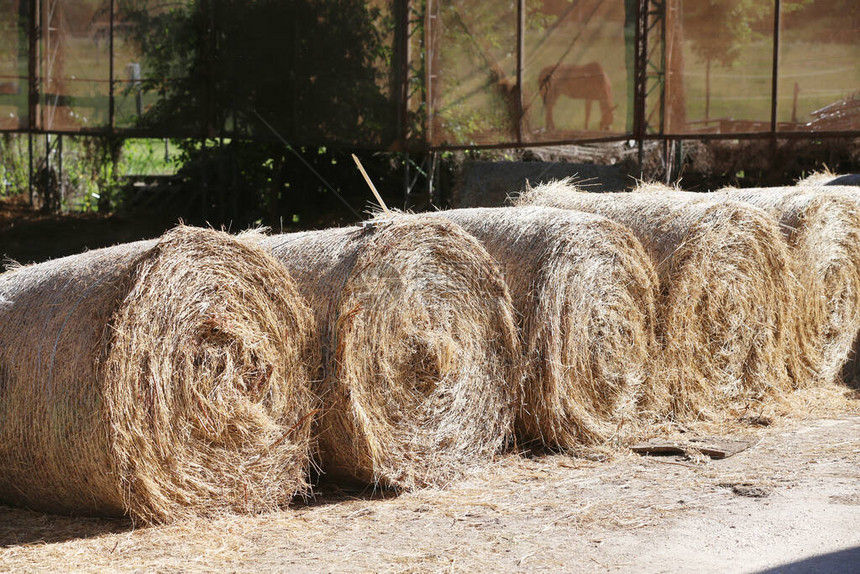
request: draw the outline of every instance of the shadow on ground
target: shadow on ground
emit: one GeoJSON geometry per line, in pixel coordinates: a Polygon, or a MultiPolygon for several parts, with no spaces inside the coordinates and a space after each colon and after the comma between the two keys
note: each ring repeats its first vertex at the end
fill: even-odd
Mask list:
{"type": "Polygon", "coordinates": [[[72,517],[45,514],[23,509],[0,506],[0,548],[37,544],[48,544],[98,536],[110,533],[127,532],[133,529],[132,521],[125,519],[111,519],[72,517]]]}
{"type": "Polygon", "coordinates": [[[810,574],[814,573],[831,574],[853,574],[860,571],[860,547],[855,547],[786,564],[762,571],[756,574],[810,574]]]}
{"type": "MultiPolygon", "coordinates": [[[[50,514],[0,505],[0,549],[17,546],[60,543],[73,540],[97,537],[102,535],[129,532],[136,528],[131,519],[65,516],[50,514]]],[[[314,490],[313,494],[304,499],[296,498],[289,508],[296,509],[329,506],[351,501],[362,501],[385,500],[395,498],[400,494],[392,490],[381,489],[377,487],[336,483],[328,480],[321,480],[314,490]]]]}

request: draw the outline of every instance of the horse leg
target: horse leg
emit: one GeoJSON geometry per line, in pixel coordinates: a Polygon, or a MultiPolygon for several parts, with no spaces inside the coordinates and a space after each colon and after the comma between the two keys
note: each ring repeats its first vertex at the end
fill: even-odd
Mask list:
{"type": "Polygon", "coordinates": [[[546,129],[549,131],[553,131],[555,128],[553,118],[553,109],[556,102],[557,98],[552,92],[547,92],[545,99],[544,97],[545,113],[545,117],[546,129]]]}
{"type": "Polygon", "coordinates": [[[588,126],[589,122],[592,103],[592,100],[586,97],[585,102],[585,131],[588,131],[588,126]]]}

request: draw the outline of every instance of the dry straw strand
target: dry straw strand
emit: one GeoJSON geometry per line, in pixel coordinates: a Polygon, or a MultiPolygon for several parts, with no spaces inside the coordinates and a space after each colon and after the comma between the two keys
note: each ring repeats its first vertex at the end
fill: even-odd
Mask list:
{"type": "Polygon", "coordinates": [[[642,390],[650,387],[654,342],[655,301],[660,289],[653,266],[638,240],[624,227],[597,215],[534,206],[518,208],[481,208],[444,211],[436,214],[460,225],[479,240],[501,266],[519,316],[523,343],[525,376],[524,395],[518,418],[518,428],[526,440],[538,439],[550,447],[576,450],[584,445],[621,440],[635,425],[636,403],[642,390]]]}
{"type": "Polygon", "coordinates": [[[602,215],[628,227],[640,241],[655,263],[662,290],[658,306],[658,336],[661,342],[663,365],[660,377],[666,384],[651,391],[657,407],[679,417],[710,417],[735,406],[781,394],[791,386],[785,359],[794,333],[790,317],[797,289],[786,247],[773,220],[762,211],[736,202],[689,202],[665,189],[660,193],[582,193],[564,179],[528,190],[517,200],[520,205],[534,204],[586,211],[602,215]]]}
{"type": "Polygon", "coordinates": [[[497,266],[477,241],[454,224],[423,216],[397,214],[361,226],[274,236],[264,243],[288,269],[316,312],[324,358],[318,391],[323,402],[318,428],[321,467],[329,476],[402,489],[442,484],[498,452],[509,440],[520,386],[513,361],[520,356],[511,298],[497,266]]]}
{"type": "Polygon", "coordinates": [[[294,494],[305,492],[311,426],[300,422],[313,410],[306,361],[313,362],[313,316],[281,265],[248,239],[240,240],[221,232],[180,226],[157,240],[114,246],[0,274],[0,365],[4,380],[0,402],[0,499],[52,512],[105,515],[127,515],[140,522],[159,522],[226,511],[254,512],[286,505],[294,494]]]}

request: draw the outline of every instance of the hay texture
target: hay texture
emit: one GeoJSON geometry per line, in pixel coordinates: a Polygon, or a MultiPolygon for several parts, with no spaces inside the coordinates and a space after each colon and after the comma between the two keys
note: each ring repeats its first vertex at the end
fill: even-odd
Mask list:
{"type": "Polygon", "coordinates": [[[836,174],[828,170],[814,173],[797,182],[797,186],[802,187],[833,186],[841,186],[839,187],[851,186],[855,187],[860,186],[860,173],[844,174],[836,174]]]}
{"type": "Polygon", "coordinates": [[[436,214],[461,226],[480,241],[500,265],[510,289],[520,322],[526,371],[525,387],[517,427],[526,440],[539,440],[550,447],[568,449],[622,439],[634,426],[637,399],[650,375],[654,349],[655,302],[659,292],[656,274],[646,252],[628,229],[601,216],[534,206],[517,208],[484,208],[444,211],[436,214]]]}
{"type": "Polygon", "coordinates": [[[318,391],[323,401],[318,427],[319,455],[322,470],[332,477],[400,489],[440,485],[498,452],[510,438],[519,387],[514,361],[520,354],[511,299],[499,269],[480,244],[456,225],[435,218],[407,215],[397,215],[361,226],[274,236],[263,244],[283,262],[316,312],[324,358],[318,391]]]}
{"type": "Polygon", "coordinates": [[[765,210],[777,219],[784,236],[796,261],[797,275],[803,287],[803,296],[795,311],[797,319],[809,329],[821,361],[819,368],[819,378],[825,383],[836,379],[847,360],[860,324],[860,206],[849,198],[828,192],[826,187],[819,191],[795,187],[741,189],[727,188],[719,191],[716,195],[752,204],[765,210]]]}
{"type": "Polygon", "coordinates": [[[13,270],[0,275],[0,501],[56,513],[129,516],[140,522],[157,522],[224,511],[253,512],[281,507],[306,488],[305,476],[309,460],[310,425],[305,422],[314,407],[305,363],[312,352],[313,316],[281,265],[248,239],[239,240],[217,231],[178,227],[157,240],[121,245],[13,270]]]}
{"type": "Polygon", "coordinates": [[[777,394],[791,386],[785,359],[792,331],[789,317],[796,297],[789,255],[774,221],[760,210],[734,202],[688,202],[669,194],[647,193],[615,193],[595,194],[579,192],[569,181],[559,181],[526,191],[518,200],[519,205],[545,205],[600,214],[628,227],[640,241],[655,263],[662,290],[658,305],[658,336],[661,340],[663,371],[654,381],[664,380],[664,385],[651,390],[655,409],[679,417],[711,417],[726,409],[777,394]]]}

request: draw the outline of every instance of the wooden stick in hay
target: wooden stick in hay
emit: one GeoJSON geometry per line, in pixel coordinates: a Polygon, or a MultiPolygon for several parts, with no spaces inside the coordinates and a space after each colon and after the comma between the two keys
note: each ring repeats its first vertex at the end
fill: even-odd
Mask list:
{"type": "Polygon", "coordinates": [[[658,307],[658,337],[662,340],[663,373],[654,380],[664,379],[666,385],[651,392],[653,398],[663,393],[664,399],[656,403],[677,417],[715,416],[725,409],[783,392],[792,386],[785,363],[794,332],[790,318],[796,298],[796,284],[787,250],[774,220],[758,209],[735,202],[689,202],[661,194],[631,193],[582,193],[564,179],[528,190],[517,200],[520,205],[544,205],[597,213],[629,227],[655,262],[662,292],[658,307]]]}
{"type": "Polygon", "coordinates": [[[283,267],[248,238],[240,240],[218,231],[178,227],[157,240],[126,244],[11,270],[0,277],[0,501],[55,513],[128,516],[144,524],[225,511],[254,512],[286,506],[295,493],[305,493],[309,456],[310,425],[303,422],[314,407],[306,361],[314,362],[312,314],[283,267]]]}
{"type": "Polygon", "coordinates": [[[482,208],[445,211],[434,214],[454,222],[476,237],[499,263],[509,287],[520,321],[527,375],[518,422],[519,432],[528,440],[539,439],[552,448],[574,449],[590,444],[622,439],[633,429],[638,398],[643,390],[649,389],[654,349],[655,302],[660,290],[654,267],[638,240],[624,227],[598,215],[535,206],[518,208],[482,208]]]}
{"type": "Polygon", "coordinates": [[[514,362],[520,358],[514,314],[508,290],[495,263],[479,243],[454,224],[429,217],[401,214],[362,226],[274,236],[263,242],[285,265],[316,312],[325,363],[317,390],[324,402],[318,428],[321,467],[329,476],[402,489],[442,484],[497,452],[509,441],[520,383],[514,362]]]}
{"type": "Polygon", "coordinates": [[[836,379],[847,360],[860,325],[860,205],[843,194],[830,192],[831,188],[825,187],[818,191],[801,187],[781,187],[777,188],[736,189],[726,188],[712,195],[749,203],[765,210],[778,220],[784,236],[796,261],[797,273],[803,287],[803,298],[796,307],[798,321],[810,330],[813,343],[821,357],[819,377],[822,382],[828,382],[836,379]]]}
{"type": "Polygon", "coordinates": [[[390,216],[391,214],[385,203],[363,166],[359,159],[355,154],[351,154],[352,158],[378,203],[383,212],[386,216],[390,216]]]}

